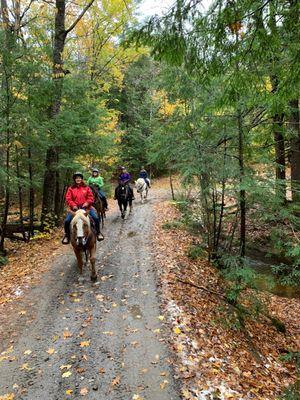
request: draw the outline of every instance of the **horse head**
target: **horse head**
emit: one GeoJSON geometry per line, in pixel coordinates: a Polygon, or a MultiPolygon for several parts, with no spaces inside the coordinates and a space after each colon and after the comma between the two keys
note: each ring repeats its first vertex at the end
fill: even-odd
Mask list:
{"type": "Polygon", "coordinates": [[[78,210],[75,214],[75,215],[72,221],[71,226],[72,236],[75,240],[76,245],[80,247],[85,246],[87,242],[89,234],[91,229],[89,217],[86,215],[86,211],[82,210],[78,210]]]}

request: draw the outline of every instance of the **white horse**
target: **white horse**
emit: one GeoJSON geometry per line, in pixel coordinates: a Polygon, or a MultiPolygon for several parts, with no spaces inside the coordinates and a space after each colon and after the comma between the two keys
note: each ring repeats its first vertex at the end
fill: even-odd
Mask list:
{"type": "Polygon", "coordinates": [[[138,178],[135,184],[137,192],[140,194],[141,198],[141,203],[142,203],[147,199],[148,191],[148,186],[144,179],[142,178],[138,178]]]}

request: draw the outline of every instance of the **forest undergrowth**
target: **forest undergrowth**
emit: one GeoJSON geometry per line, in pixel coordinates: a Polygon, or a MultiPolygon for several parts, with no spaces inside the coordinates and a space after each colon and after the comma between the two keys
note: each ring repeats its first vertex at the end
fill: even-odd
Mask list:
{"type": "Polygon", "coordinates": [[[201,248],[198,234],[194,235],[182,224],[182,216],[179,210],[170,203],[166,202],[156,206],[157,219],[153,238],[158,270],[165,310],[173,325],[171,344],[177,354],[177,372],[183,380],[182,395],[187,399],[284,399],[298,399],[294,384],[297,380],[297,370],[293,358],[299,348],[299,299],[290,299],[248,289],[242,291],[239,300],[244,313],[241,325],[239,313],[236,308],[237,304],[231,304],[227,296],[230,282],[225,280],[219,270],[206,260],[201,252],[197,253],[191,249],[201,248]],[[256,313],[253,307],[255,301],[259,306],[256,313]]]}

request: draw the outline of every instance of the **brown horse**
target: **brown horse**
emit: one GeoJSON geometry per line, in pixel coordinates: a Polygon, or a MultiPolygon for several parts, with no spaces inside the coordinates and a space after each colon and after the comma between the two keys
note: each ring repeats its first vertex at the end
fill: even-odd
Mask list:
{"type": "Polygon", "coordinates": [[[101,225],[102,229],[104,226],[104,218],[106,217],[104,203],[102,199],[100,197],[98,193],[98,189],[97,186],[93,185],[90,185],[90,187],[93,193],[94,197],[94,206],[97,212],[101,225]]]}
{"type": "Polygon", "coordinates": [[[96,235],[93,231],[91,225],[90,219],[85,210],[79,209],[75,214],[73,219],[71,223],[71,243],[73,247],[76,256],[80,275],[82,275],[83,269],[83,253],[86,255],[86,263],[89,257],[91,268],[90,266],[91,274],[91,279],[94,283],[97,279],[97,276],[95,268],[96,250],[96,235]]]}

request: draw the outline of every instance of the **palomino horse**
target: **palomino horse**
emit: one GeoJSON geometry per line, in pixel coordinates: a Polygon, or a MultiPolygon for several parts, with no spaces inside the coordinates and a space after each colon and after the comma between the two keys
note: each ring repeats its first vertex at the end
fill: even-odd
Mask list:
{"type": "Polygon", "coordinates": [[[142,178],[138,178],[135,184],[138,193],[140,194],[141,198],[141,203],[142,203],[147,199],[148,191],[148,186],[144,179],[142,178]]]}
{"type": "Polygon", "coordinates": [[[129,204],[130,210],[131,213],[132,209],[132,199],[130,195],[128,184],[120,183],[118,187],[116,189],[116,196],[121,214],[122,219],[126,218],[125,217],[128,204],[129,204]]]}
{"type": "Polygon", "coordinates": [[[93,185],[90,185],[90,187],[93,193],[94,197],[94,206],[97,212],[102,228],[104,227],[104,219],[106,216],[105,212],[104,203],[100,197],[98,193],[98,189],[97,186],[93,185]]]}
{"type": "Polygon", "coordinates": [[[95,268],[96,250],[96,235],[93,231],[91,225],[90,219],[87,215],[85,210],[79,209],[75,214],[73,219],[71,223],[71,242],[77,259],[78,267],[80,275],[82,275],[83,269],[83,261],[82,257],[84,252],[86,257],[86,263],[89,257],[91,268],[90,266],[91,274],[91,279],[94,283],[97,279],[97,276],[95,268]]]}

